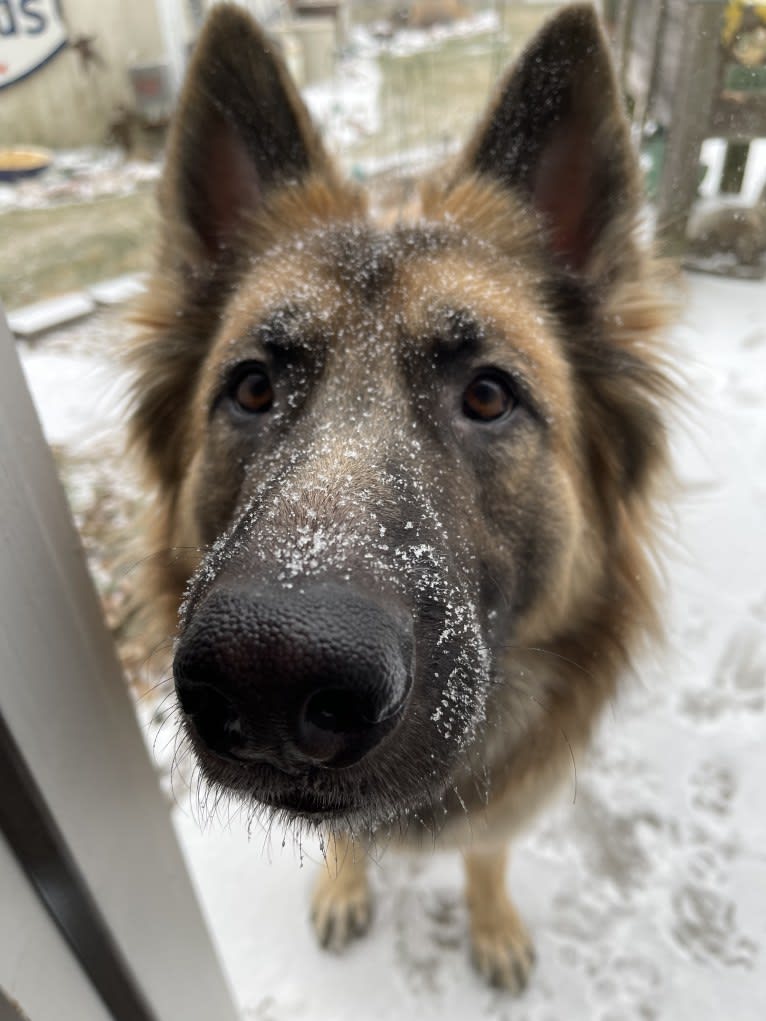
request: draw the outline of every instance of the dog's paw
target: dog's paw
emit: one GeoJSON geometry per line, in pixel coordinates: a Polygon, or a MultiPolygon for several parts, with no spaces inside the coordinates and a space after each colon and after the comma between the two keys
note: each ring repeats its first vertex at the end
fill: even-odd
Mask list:
{"type": "Polygon", "coordinates": [[[483,911],[473,913],[471,919],[472,958],[476,968],[491,985],[507,990],[517,995],[525,989],[535,961],[534,947],[517,913],[508,901],[504,901],[491,906],[485,905],[483,911]]]}
{"type": "Polygon", "coordinates": [[[372,915],[372,900],[368,882],[363,866],[347,862],[336,877],[324,869],[317,883],[312,900],[311,917],[316,936],[321,946],[334,952],[340,952],[354,939],[363,935],[369,927],[372,915]]]}

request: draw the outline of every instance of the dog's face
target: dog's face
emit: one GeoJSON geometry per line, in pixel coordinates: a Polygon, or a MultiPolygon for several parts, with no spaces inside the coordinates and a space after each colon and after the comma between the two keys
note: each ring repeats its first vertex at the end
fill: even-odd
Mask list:
{"type": "Polygon", "coordinates": [[[564,605],[581,522],[575,480],[559,448],[569,441],[557,424],[575,416],[565,361],[558,352],[532,276],[510,252],[499,266],[496,252],[458,227],[439,224],[381,232],[354,224],[301,230],[264,254],[235,294],[204,364],[194,398],[193,425],[201,438],[181,489],[181,504],[192,509],[200,540],[215,547],[192,584],[176,658],[176,683],[204,762],[212,751],[217,774],[268,802],[304,812],[393,812],[437,794],[481,720],[504,650],[520,621],[551,600],[564,605]]]}
{"type": "Polygon", "coordinates": [[[528,690],[512,658],[518,645],[555,647],[591,625],[615,590],[604,582],[622,520],[645,487],[662,436],[654,406],[657,376],[637,345],[609,325],[614,293],[629,288],[641,265],[629,232],[637,198],[633,167],[602,38],[591,11],[577,7],[551,24],[512,74],[456,169],[428,190],[412,221],[384,229],[368,221],[361,196],[338,181],[276,56],[241,11],[220,7],[198,46],[174,131],[164,185],[166,232],[149,318],[169,321],[141,349],[136,429],[165,495],[162,536],[172,545],[198,545],[208,551],[186,588],[174,666],[179,703],[202,768],[211,781],[294,816],[367,829],[432,810],[483,740],[487,713],[513,689],[528,690]]]}

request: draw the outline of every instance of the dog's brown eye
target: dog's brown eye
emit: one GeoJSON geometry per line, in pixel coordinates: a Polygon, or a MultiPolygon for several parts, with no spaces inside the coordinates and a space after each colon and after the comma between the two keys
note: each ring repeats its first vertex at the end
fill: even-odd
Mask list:
{"type": "Polygon", "coordinates": [[[261,413],[267,411],[272,405],[274,396],[270,380],[266,373],[262,370],[253,368],[240,378],[233,392],[235,402],[241,409],[249,413],[261,413]]]}
{"type": "Polygon", "coordinates": [[[514,403],[513,396],[509,387],[503,380],[491,375],[484,374],[476,377],[464,391],[462,408],[465,415],[470,418],[481,421],[492,421],[500,418],[510,411],[514,403]]]}

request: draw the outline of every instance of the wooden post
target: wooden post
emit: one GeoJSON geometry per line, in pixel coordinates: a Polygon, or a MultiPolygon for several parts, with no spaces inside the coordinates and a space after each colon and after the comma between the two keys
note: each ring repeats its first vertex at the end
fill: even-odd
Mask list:
{"type": "Polygon", "coordinates": [[[180,89],[186,64],[185,20],[181,0],[155,0],[158,20],[166,57],[174,99],[180,89]]]}
{"type": "Polygon", "coordinates": [[[688,0],[685,29],[659,190],[657,215],[658,231],[664,251],[673,255],[681,254],[684,248],[687,222],[697,191],[697,170],[701,144],[708,134],[715,92],[719,85],[721,15],[725,4],[719,0],[688,0]]]}
{"type": "MultiPolygon", "coordinates": [[[[651,16],[651,33],[652,37],[651,60],[647,79],[643,92],[637,97],[632,114],[633,132],[635,142],[639,147],[643,138],[643,134],[648,112],[651,108],[656,91],[663,48],[664,34],[667,17],[668,0],[653,0],[651,16]]],[[[629,53],[626,60],[630,60],[629,53]]]]}
{"type": "Polygon", "coordinates": [[[617,63],[619,71],[619,79],[623,94],[626,90],[628,66],[630,54],[631,39],[636,0],[621,0],[617,14],[615,37],[617,63]]]}

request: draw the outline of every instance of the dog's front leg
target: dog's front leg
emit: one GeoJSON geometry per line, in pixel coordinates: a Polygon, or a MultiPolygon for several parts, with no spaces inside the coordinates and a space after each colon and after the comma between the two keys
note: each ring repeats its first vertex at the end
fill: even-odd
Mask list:
{"type": "Polygon", "coordinates": [[[506,891],[505,880],[507,849],[464,852],[464,859],[466,874],[466,893],[470,922],[473,960],[477,968],[491,984],[519,993],[526,985],[535,958],[533,946],[524,926],[506,891]]]}
{"type": "Polygon", "coordinates": [[[345,834],[333,834],[328,841],[324,865],[316,885],[312,900],[312,920],[318,940],[323,947],[337,952],[341,950],[353,939],[364,934],[369,925],[371,917],[371,897],[367,875],[367,856],[365,847],[345,834]]]}

